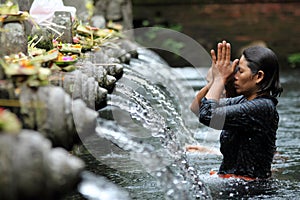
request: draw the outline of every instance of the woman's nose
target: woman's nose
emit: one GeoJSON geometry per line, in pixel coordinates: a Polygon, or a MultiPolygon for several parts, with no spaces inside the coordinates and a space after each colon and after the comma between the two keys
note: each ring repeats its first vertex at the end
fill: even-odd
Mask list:
{"type": "Polygon", "coordinates": [[[234,80],[238,80],[238,77],[236,72],[234,75],[234,80]]]}

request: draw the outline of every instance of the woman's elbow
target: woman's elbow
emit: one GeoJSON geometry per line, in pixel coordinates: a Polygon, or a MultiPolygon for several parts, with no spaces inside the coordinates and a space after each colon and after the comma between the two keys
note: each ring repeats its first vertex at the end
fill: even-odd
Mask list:
{"type": "Polygon", "coordinates": [[[209,120],[206,116],[203,116],[200,112],[199,117],[200,118],[198,118],[200,123],[206,126],[209,126],[210,122],[210,118],[209,120]]]}
{"type": "Polygon", "coordinates": [[[223,130],[223,126],[225,124],[221,122],[223,121],[217,120],[213,117],[212,117],[209,115],[205,114],[201,114],[201,113],[200,111],[199,118],[199,122],[203,124],[208,127],[212,128],[216,130],[223,130]]]}
{"type": "Polygon", "coordinates": [[[199,112],[199,106],[194,104],[191,104],[190,106],[190,110],[196,115],[198,116],[199,112]]]}

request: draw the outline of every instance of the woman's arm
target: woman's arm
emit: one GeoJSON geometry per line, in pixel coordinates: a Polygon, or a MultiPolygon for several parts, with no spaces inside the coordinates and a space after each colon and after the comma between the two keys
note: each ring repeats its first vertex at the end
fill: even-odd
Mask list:
{"type": "Polygon", "coordinates": [[[253,133],[258,130],[258,131],[270,129],[270,127],[261,129],[274,121],[274,116],[276,116],[276,108],[271,99],[265,98],[261,98],[247,101],[244,97],[240,96],[232,99],[232,101],[238,102],[235,104],[234,102],[233,104],[220,106],[216,101],[204,99],[202,102],[202,105],[199,112],[199,119],[201,123],[212,128],[220,130],[239,130],[237,129],[246,130],[253,130],[253,133]]]}
{"type": "Polygon", "coordinates": [[[199,108],[201,103],[201,99],[206,95],[210,87],[211,83],[206,83],[208,84],[204,86],[197,94],[192,102],[190,106],[190,108],[193,113],[198,116],[199,112],[199,108]]]}

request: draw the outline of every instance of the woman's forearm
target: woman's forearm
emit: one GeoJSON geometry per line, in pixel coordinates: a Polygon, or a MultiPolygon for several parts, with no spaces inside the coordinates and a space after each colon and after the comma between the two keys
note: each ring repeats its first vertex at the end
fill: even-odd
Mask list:
{"type": "Polygon", "coordinates": [[[199,113],[199,107],[201,103],[201,99],[206,95],[209,90],[211,86],[211,83],[209,83],[201,89],[197,94],[192,102],[190,106],[191,111],[195,114],[198,115],[199,113]]]}
{"type": "Polygon", "coordinates": [[[211,99],[216,100],[218,101],[221,97],[224,91],[224,82],[222,78],[217,78],[219,79],[214,79],[214,80],[210,88],[205,96],[207,99],[211,99]]]}

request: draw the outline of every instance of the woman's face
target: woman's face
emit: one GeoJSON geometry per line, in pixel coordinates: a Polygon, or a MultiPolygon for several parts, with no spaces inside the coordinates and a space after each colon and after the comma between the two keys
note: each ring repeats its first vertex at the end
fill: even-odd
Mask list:
{"type": "Polygon", "coordinates": [[[257,96],[257,90],[258,88],[256,82],[256,75],[253,75],[252,71],[251,70],[248,66],[248,63],[244,57],[245,56],[242,56],[239,61],[239,65],[237,67],[236,72],[234,76],[234,86],[238,95],[244,95],[249,101],[257,96]]]}

